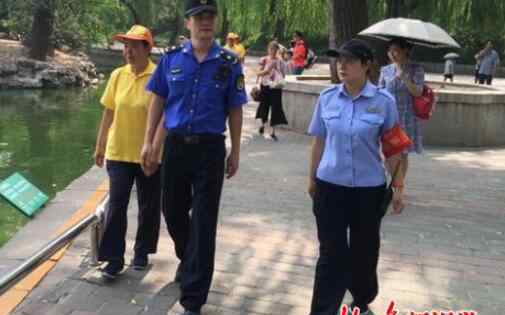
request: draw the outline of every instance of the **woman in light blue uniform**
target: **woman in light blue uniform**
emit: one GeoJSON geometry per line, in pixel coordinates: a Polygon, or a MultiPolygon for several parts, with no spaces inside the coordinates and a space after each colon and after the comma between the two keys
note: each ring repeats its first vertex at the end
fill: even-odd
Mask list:
{"type": "MultiPolygon", "coordinates": [[[[359,307],[362,314],[372,314],[368,307],[378,294],[377,267],[380,243],[380,225],[383,214],[380,209],[386,186],[386,169],[381,152],[381,143],[385,135],[398,128],[399,118],[394,98],[386,91],[378,88],[368,81],[368,73],[373,57],[371,49],[361,40],[351,40],[332,53],[337,59],[338,74],[343,84],[336,85],[322,92],[317,103],[308,132],[314,137],[312,149],[309,184],[308,190],[313,199],[313,211],[316,218],[318,235],[320,246],[320,254],[317,264],[311,311],[310,315],[336,315],[347,289],[353,295],[353,307],[359,307]]],[[[393,213],[400,213],[402,209],[402,198],[401,191],[395,189],[393,200],[393,213]]],[[[395,169],[399,161],[399,155],[387,156],[388,169],[395,169]]]]}
{"type": "Polygon", "coordinates": [[[423,67],[410,61],[410,57],[412,45],[403,39],[396,38],[390,41],[388,45],[388,54],[391,64],[382,68],[380,75],[378,86],[382,88],[386,88],[395,98],[397,105],[402,129],[405,130],[409,137],[413,141],[413,145],[406,149],[402,155],[402,178],[398,181],[404,184],[408,168],[408,154],[414,152],[420,154],[423,152],[422,121],[414,115],[414,98],[422,95],[424,83],[425,75],[423,67]]]}

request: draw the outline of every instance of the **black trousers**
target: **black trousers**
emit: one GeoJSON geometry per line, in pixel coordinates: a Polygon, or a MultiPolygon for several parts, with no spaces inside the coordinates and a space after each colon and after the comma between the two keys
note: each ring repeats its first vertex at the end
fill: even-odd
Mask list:
{"type": "Polygon", "coordinates": [[[288,124],[282,105],[282,89],[273,89],[269,86],[261,85],[261,100],[256,113],[256,119],[261,119],[263,125],[269,121],[269,112],[271,112],[270,123],[272,127],[279,125],[284,125],[288,124]]]}
{"type": "Polygon", "coordinates": [[[217,135],[207,140],[203,143],[185,143],[175,139],[169,135],[166,140],[163,164],[163,178],[162,182],[163,190],[163,210],[169,233],[174,241],[176,253],[182,264],[180,304],[187,310],[199,311],[206,302],[213,275],[214,265],[217,220],[225,168],[225,158],[226,154],[224,136],[217,135]]]}
{"type": "Polygon", "coordinates": [[[479,74],[479,84],[482,84],[491,85],[493,80],[493,76],[491,75],[479,74]]]}
{"type": "Polygon", "coordinates": [[[317,263],[311,310],[311,315],[336,315],[339,309],[346,291],[349,290],[353,297],[355,306],[359,307],[363,310],[374,300],[378,293],[377,265],[379,256],[381,215],[379,209],[379,205],[383,197],[385,186],[358,188],[339,186],[318,180],[313,209],[316,219],[318,236],[320,244],[320,255],[317,263]]]}
{"type": "Polygon", "coordinates": [[[161,186],[160,171],[147,178],[141,168],[140,164],[114,161],[107,160],[106,166],[110,181],[109,203],[105,216],[104,233],[99,248],[99,261],[106,261],[123,259],[126,244],[125,240],[127,228],[127,211],[132,187],[135,182],[137,188],[138,204],[138,225],[134,249],[136,253],[143,254],[149,254],[157,252],[157,247],[159,235],[161,211],[160,203],[161,201],[161,186]]]}

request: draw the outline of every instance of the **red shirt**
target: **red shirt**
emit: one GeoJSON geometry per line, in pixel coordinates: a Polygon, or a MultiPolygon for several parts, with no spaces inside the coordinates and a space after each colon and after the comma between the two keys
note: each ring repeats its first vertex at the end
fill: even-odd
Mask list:
{"type": "Polygon", "coordinates": [[[296,43],[295,47],[294,47],[292,60],[295,67],[300,68],[304,67],[307,54],[307,50],[305,46],[305,44],[303,40],[298,40],[296,43]]]}

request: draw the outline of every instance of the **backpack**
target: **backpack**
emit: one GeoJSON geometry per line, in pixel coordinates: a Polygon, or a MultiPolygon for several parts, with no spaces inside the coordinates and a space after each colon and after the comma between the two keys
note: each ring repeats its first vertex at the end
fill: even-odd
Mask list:
{"type": "Polygon", "coordinates": [[[313,67],[317,60],[317,56],[312,49],[306,48],[307,54],[306,53],[305,69],[309,69],[313,67]]]}

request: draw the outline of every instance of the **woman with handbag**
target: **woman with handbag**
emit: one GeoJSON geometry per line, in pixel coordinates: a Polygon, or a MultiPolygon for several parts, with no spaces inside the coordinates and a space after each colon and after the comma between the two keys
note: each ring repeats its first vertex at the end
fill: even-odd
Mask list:
{"type": "Polygon", "coordinates": [[[414,106],[414,98],[422,96],[425,77],[423,66],[410,62],[410,57],[412,45],[405,40],[398,38],[394,38],[388,44],[388,54],[391,64],[382,68],[380,75],[378,86],[387,89],[395,98],[399,114],[401,128],[406,131],[409,137],[413,141],[413,145],[404,151],[402,155],[401,172],[402,176],[397,184],[403,188],[408,169],[408,154],[414,152],[420,154],[423,152],[422,137],[422,120],[416,116],[414,106]]]}
{"type": "Polygon", "coordinates": [[[323,90],[318,100],[308,132],[313,137],[308,191],[313,200],[313,212],[316,218],[318,238],[320,245],[310,315],[336,315],[347,289],[353,295],[353,307],[359,307],[362,314],[373,315],[368,306],[378,294],[377,264],[379,256],[381,220],[388,205],[384,198],[392,198],[394,213],[399,214],[402,210],[402,191],[393,187],[392,197],[386,186],[386,168],[398,176],[399,153],[411,143],[399,126],[398,114],[394,98],[388,92],[373,85],[368,79],[368,74],[373,58],[372,50],[361,40],[352,40],[343,44],[338,50],[330,51],[330,57],[336,57],[338,74],[342,83],[323,90]],[[385,167],[382,155],[386,157],[385,167]]]}
{"type": "Polygon", "coordinates": [[[262,124],[259,129],[259,133],[264,134],[265,126],[268,121],[269,112],[271,111],[270,126],[272,127],[271,138],[276,141],[278,140],[275,131],[276,126],[288,123],[282,107],[282,88],[284,83],[285,69],[284,61],[280,58],[278,53],[279,49],[279,44],[275,41],[271,41],[268,46],[268,55],[260,59],[260,69],[257,74],[261,92],[260,103],[256,113],[256,119],[261,119],[262,124]]]}

